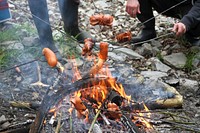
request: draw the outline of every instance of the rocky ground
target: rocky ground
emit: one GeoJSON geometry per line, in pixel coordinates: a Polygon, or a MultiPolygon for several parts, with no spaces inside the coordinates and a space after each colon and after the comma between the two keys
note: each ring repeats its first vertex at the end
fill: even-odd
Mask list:
{"type": "MultiPolygon", "coordinates": [[[[104,41],[109,42],[109,57],[107,62],[110,66],[111,70],[118,78],[123,77],[122,81],[131,76],[132,84],[136,83],[134,77],[143,77],[140,80],[146,83],[146,81],[157,81],[168,84],[176,89],[183,97],[182,109],[161,110],[167,114],[161,117],[171,120],[176,123],[160,124],[154,124],[154,131],[150,132],[159,132],[166,133],[170,132],[175,133],[196,132],[200,132],[199,126],[200,112],[200,46],[193,46],[182,39],[184,38],[177,38],[169,34],[173,25],[176,20],[165,16],[159,15],[156,19],[156,30],[158,34],[158,38],[137,46],[127,43],[120,44],[116,43],[115,37],[116,33],[131,30],[133,36],[136,36],[141,27],[140,28],[138,19],[128,17],[130,16],[125,11],[125,0],[119,0],[110,1],[102,0],[98,0],[94,2],[90,0],[81,1],[79,12],[79,24],[81,28],[90,32],[97,40],[96,49],[98,52],[98,45],[100,41],[104,41]],[[96,26],[91,26],[89,23],[89,17],[98,12],[107,13],[113,15],[115,19],[112,27],[96,26]]],[[[15,69],[4,72],[0,74],[0,101],[1,105],[0,110],[0,132],[4,129],[10,129],[12,125],[16,125],[16,123],[24,124],[29,119],[33,120],[35,113],[33,110],[27,110],[11,107],[9,101],[23,101],[40,103],[46,91],[46,87],[30,85],[40,79],[39,74],[41,74],[41,81],[49,86],[57,78],[57,70],[48,67],[42,56],[39,49],[38,51],[37,35],[29,10],[27,1],[20,1],[14,0],[10,3],[10,7],[13,18],[9,21],[13,27],[17,27],[14,33],[18,38],[5,40],[1,38],[0,45],[5,51],[19,50],[20,52],[13,52],[12,56],[6,66],[1,64],[1,69],[2,71],[13,66],[27,62],[39,57],[41,59],[19,67],[20,71],[15,69]]],[[[54,38],[57,46],[63,56],[63,65],[68,66],[69,59],[66,58],[73,54],[80,55],[81,45],[76,42],[71,41],[57,29],[63,30],[62,26],[63,24],[60,15],[57,1],[53,0],[48,0],[49,13],[50,17],[51,25],[57,28],[53,30],[54,38]]],[[[83,71],[87,70],[84,60],[77,57],[78,65],[83,71]]],[[[2,27],[1,35],[7,30],[6,27],[2,27]]],[[[157,11],[153,13],[157,16],[157,11]]]]}

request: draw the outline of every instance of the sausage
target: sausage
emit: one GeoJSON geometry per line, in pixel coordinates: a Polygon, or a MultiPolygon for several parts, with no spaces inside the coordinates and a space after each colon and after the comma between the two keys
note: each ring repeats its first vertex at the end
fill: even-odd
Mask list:
{"type": "Polygon", "coordinates": [[[117,42],[121,43],[126,42],[131,40],[132,36],[131,32],[129,31],[121,33],[117,35],[116,36],[117,42]]]}
{"type": "Polygon", "coordinates": [[[88,38],[84,40],[84,47],[82,49],[82,55],[85,56],[86,54],[90,56],[92,53],[91,51],[94,45],[94,43],[92,39],[90,38],[88,38]]]}
{"type": "Polygon", "coordinates": [[[113,20],[114,19],[113,16],[106,14],[94,14],[96,15],[92,15],[90,18],[90,24],[93,26],[97,25],[112,26],[113,20]]]}
{"type": "Polygon", "coordinates": [[[99,58],[103,60],[107,60],[108,52],[108,43],[106,42],[100,42],[100,49],[99,58]]]}
{"type": "Polygon", "coordinates": [[[44,48],[42,52],[46,59],[49,66],[54,67],[57,65],[57,58],[54,52],[48,48],[44,48]]]}

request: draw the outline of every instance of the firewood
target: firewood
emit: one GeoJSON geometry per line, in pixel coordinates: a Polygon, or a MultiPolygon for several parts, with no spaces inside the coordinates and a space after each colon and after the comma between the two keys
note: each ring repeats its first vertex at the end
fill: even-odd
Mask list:
{"type": "Polygon", "coordinates": [[[9,104],[14,107],[19,108],[24,108],[32,110],[33,108],[33,110],[37,110],[40,106],[40,104],[27,102],[19,101],[9,101],[9,104]]]}
{"type": "Polygon", "coordinates": [[[56,128],[55,133],[59,133],[60,132],[61,124],[62,113],[60,113],[59,116],[58,122],[56,128]]]}

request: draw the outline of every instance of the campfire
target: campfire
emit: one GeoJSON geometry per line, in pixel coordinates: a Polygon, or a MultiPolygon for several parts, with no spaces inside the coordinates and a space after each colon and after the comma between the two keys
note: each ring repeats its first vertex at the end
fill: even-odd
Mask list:
{"type": "Polygon", "coordinates": [[[102,41],[99,46],[101,50],[97,53],[94,53],[92,50],[94,44],[90,39],[86,39],[82,54],[84,57],[84,59],[92,64],[86,72],[80,71],[80,68],[78,67],[74,58],[71,58],[70,69],[68,67],[70,66],[64,66],[59,62],[57,60],[55,54],[45,48],[43,53],[47,60],[47,63],[52,67],[58,69],[59,74],[58,78],[55,82],[49,89],[46,94],[39,109],[35,120],[30,129],[30,133],[41,132],[39,131],[44,130],[47,125],[50,124],[55,127],[56,132],[60,131],[61,129],[66,132],[80,131],[81,132],[101,132],[105,131],[105,127],[109,128],[116,127],[122,131],[136,133],[140,132],[144,132],[153,130],[153,126],[150,124],[151,114],[148,108],[155,108],[159,106],[163,108],[164,107],[177,107],[181,106],[182,102],[182,98],[175,94],[178,92],[172,91],[174,96],[170,99],[158,100],[152,104],[141,102],[134,101],[131,96],[126,93],[127,88],[129,88],[127,83],[125,84],[119,82],[117,78],[112,76],[109,66],[106,62],[108,55],[108,43],[102,41]],[[76,129],[73,122],[79,122],[80,125],[84,125],[84,128],[76,129]],[[70,127],[66,128],[65,126],[66,130],[62,129],[62,123],[69,123],[70,127]],[[55,89],[57,83],[62,80],[61,88],[55,89]],[[66,120],[68,115],[70,121],[66,120]],[[66,116],[65,122],[64,120],[64,116],[66,116]],[[176,100],[177,102],[173,104],[176,100]]]}

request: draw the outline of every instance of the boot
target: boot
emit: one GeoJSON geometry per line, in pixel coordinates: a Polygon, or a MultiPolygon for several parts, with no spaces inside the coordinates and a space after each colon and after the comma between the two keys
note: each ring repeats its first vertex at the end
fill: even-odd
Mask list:
{"type": "Polygon", "coordinates": [[[139,34],[137,36],[132,38],[131,43],[134,43],[132,44],[137,43],[138,43],[152,39],[156,37],[156,32],[154,28],[149,29],[151,28],[143,28],[139,34]]]}
{"type": "Polygon", "coordinates": [[[81,31],[78,26],[78,10],[79,2],[81,1],[77,0],[58,0],[59,2],[59,6],[63,21],[64,21],[64,26],[65,32],[75,37],[78,41],[79,42],[84,42],[84,39],[88,38],[92,38],[94,40],[90,34],[84,31],[81,31]]]}
{"type": "Polygon", "coordinates": [[[35,25],[37,29],[41,45],[41,48],[47,47],[54,51],[57,51],[57,49],[54,44],[52,34],[51,25],[50,27],[49,17],[48,13],[47,4],[46,0],[28,0],[29,5],[33,18],[35,25]]]}
{"type": "Polygon", "coordinates": [[[149,22],[148,20],[153,17],[153,12],[151,2],[150,0],[143,1],[145,0],[139,0],[140,6],[141,14],[138,14],[137,17],[142,24],[143,22],[144,26],[142,27],[144,27],[141,31],[137,36],[132,38],[131,43],[137,43],[152,39],[156,37],[155,24],[155,19],[151,19],[149,22]]]}

